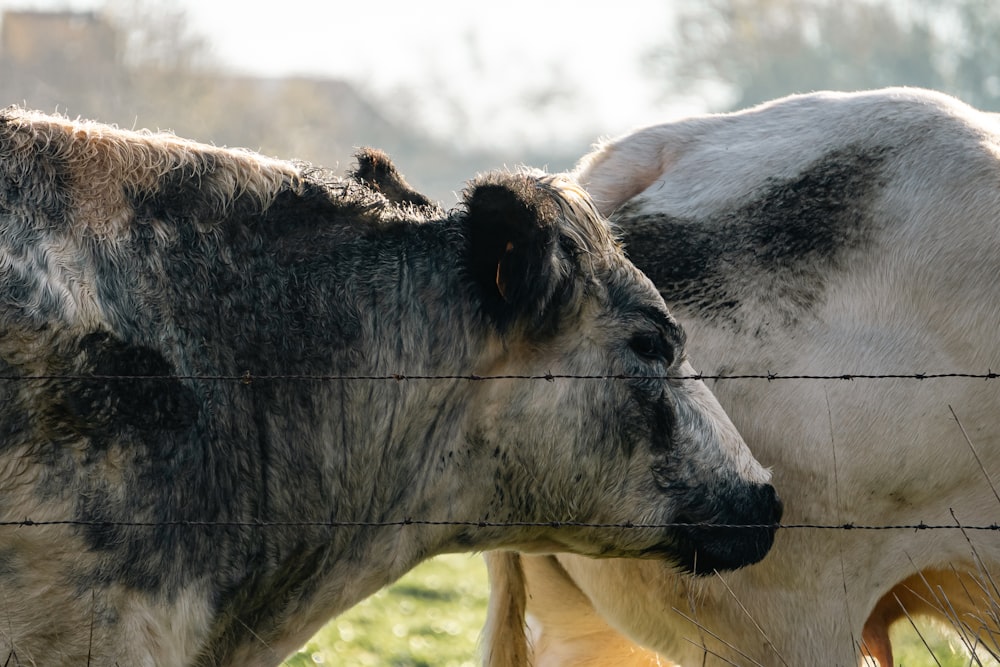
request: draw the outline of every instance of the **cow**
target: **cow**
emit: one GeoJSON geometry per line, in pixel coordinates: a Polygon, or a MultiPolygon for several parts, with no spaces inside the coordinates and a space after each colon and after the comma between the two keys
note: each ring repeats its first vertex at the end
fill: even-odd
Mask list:
{"type": "MultiPolygon", "coordinates": [[[[888,627],[906,616],[927,616],[953,626],[967,646],[997,652],[1000,542],[992,530],[960,531],[957,526],[993,526],[1000,515],[997,473],[1000,468],[1000,385],[992,379],[1000,361],[1000,119],[941,93],[895,87],[879,91],[796,95],[734,113],[693,117],[646,128],[599,146],[579,163],[575,173],[601,210],[619,225],[628,257],[653,280],[678,320],[699,344],[690,356],[704,376],[818,376],[968,373],[986,378],[810,380],[717,379],[710,386],[760,461],[770,467],[786,505],[785,524],[766,560],[737,572],[691,580],[664,564],[626,560],[595,561],[568,555],[489,554],[491,582],[498,596],[524,585],[536,666],[752,665],[894,665],[888,627]],[[890,526],[941,525],[952,529],[840,530],[841,525],[890,526]]],[[[525,642],[516,609],[487,621],[486,642],[507,645],[525,642]]]]}
{"type": "Polygon", "coordinates": [[[342,178],[318,167],[185,140],[168,133],[133,131],[10,107],[0,115],[0,659],[10,665],[273,665],[302,644],[322,623],[435,554],[496,548],[666,559],[687,570],[704,561],[724,570],[761,559],[771,544],[782,507],[768,478],[703,382],[687,382],[686,338],[650,281],[626,259],[610,227],[570,177],[526,171],[486,174],[470,182],[460,205],[447,212],[414,191],[382,152],[362,151],[356,173],[342,178]]]}

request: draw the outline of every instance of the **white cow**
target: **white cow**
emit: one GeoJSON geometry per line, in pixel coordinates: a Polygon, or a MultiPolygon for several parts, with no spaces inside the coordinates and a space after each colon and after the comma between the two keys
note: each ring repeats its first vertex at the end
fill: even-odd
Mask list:
{"type": "MultiPolygon", "coordinates": [[[[786,98],[737,113],[697,117],[641,130],[604,145],[583,159],[576,172],[601,209],[618,220],[631,259],[650,276],[687,330],[700,342],[692,361],[703,374],[803,374],[986,373],[1000,365],[1000,121],[947,96],[923,90],[898,88],[865,93],[820,93],[786,98]]],[[[991,575],[1000,575],[1000,535],[989,531],[788,529],[780,530],[772,552],[762,563],[731,573],[694,579],[652,562],[494,553],[489,560],[497,596],[518,589],[523,566],[536,667],[571,665],[631,667],[668,664],[697,665],[857,666],[861,655],[892,665],[888,626],[906,613],[937,616],[994,651],[1000,594],[991,575]]],[[[773,468],[775,485],[786,501],[786,524],[994,524],[1000,516],[1000,381],[950,379],[715,381],[712,388],[760,460],[773,468]]],[[[523,643],[516,610],[489,620],[487,640],[493,647],[523,643]]]]}

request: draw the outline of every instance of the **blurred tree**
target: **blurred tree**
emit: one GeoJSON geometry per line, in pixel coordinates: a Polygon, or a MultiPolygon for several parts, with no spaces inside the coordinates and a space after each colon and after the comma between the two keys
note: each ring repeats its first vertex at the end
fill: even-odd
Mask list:
{"type": "Polygon", "coordinates": [[[932,9],[953,13],[957,20],[960,38],[950,56],[955,60],[954,71],[949,82],[949,90],[961,98],[983,109],[1000,110],[1000,4],[994,0],[964,0],[960,2],[936,0],[929,3],[932,9]]]}
{"type": "Polygon", "coordinates": [[[1000,55],[1000,4],[992,0],[911,0],[905,3],[873,0],[706,0],[678,7],[676,38],[649,54],[650,69],[666,86],[666,93],[675,96],[709,96],[722,89],[723,108],[741,108],[791,93],[827,89],[852,90],[896,85],[922,86],[950,92],[983,109],[1000,108],[1000,79],[996,78],[1000,55]]]}
{"type": "Polygon", "coordinates": [[[105,13],[119,29],[119,56],[127,67],[137,69],[157,69],[166,71],[191,70],[211,67],[212,62],[208,40],[190,29],[185,11],[166,3],[154,3],[147,0],[106,0],[105,13]]]}
{"type": "Polygon", "coordinates": [[[216,89],[219,72],[211,56],[210,44],[205,37],[191,30],[185,11],[168,3],[157,3],[146,0],[106,0],[104,14],[108,23],[114,26],[117,36],[117,59],[122,81],[119,97],[122,107],[133,114],[132,122],[146,127],[169,128],[191,137],[211,141],[220,116],[219,96],[216,89]]]}

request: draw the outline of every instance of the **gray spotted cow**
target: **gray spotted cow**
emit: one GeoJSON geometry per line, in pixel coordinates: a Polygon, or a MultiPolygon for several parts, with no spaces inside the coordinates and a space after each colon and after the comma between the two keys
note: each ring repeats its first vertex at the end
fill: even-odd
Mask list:
{"type": "MultiPolygon", "coordinates": [[[[699,343],[692,355],[702,373],[810,375],[952,373],[984,374],[1000,367],[1000,119],[941,94],[914,89],[891,89],[853,94],[825,93],[795,96],[737,113],[696,117],[645,129],[601,146],[581,162],[576,173],[601,210],[620,225],[628,256],[653,280],[680,321],[699,343]]],[[[1000,382],[958,379],[716,381],[713,390],[761,461],[772,466],[790,524],[945,525],[956,529],[867,531],[804,528],[780,530],[769,558],[737,572],[691,580],[663,564],[623,560],[600,562],[568,556],[524,556],[514,567],[511,556],[490,556],[497,594],[519,586],[508,570],[526,578],[536,666],[628,667],[725,665],[856,666],[863,655],[885,667],[894,664],[888,627],[908,616],[930,616],[957,630],[966,645],[999,651],[1000,538],[990,530],[960,532],[958,525],[991,526],[1000,518],[1000,382]]],[[[490,619],[492,641],[507,646],[524,641],[514,613],[490,619]]]]}
{"type": "Polygon", "coordinates": [[[446,213],[409,188],[383,154],[363,152],[357,173],[342,179],[314,167],[186,141],[167,134],[128,131],[10,108],[0,113],[0,595],[0,662],[8,665],[253,666],[277,664],[330,618],[437,553],[497,548],[663,558],[689,568],[697,559],[732,568],[761,559],[772,543],[773,527],[713,531],[711,523],[773,524],[781,510],[772,486],[704,384],[676,379],[688,372],[684,334],[647,278],[631,264],[585,194],[566,177],[527,173],[486,175],[470,184],[462,206],[446,213]],[[607,381],[469,380],[473,375],[627,375],[607,381]]]}

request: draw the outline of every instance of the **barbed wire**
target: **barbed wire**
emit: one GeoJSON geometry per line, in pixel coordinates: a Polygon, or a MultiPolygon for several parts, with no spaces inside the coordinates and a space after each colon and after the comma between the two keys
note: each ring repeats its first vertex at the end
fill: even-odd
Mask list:
{"type": "MultiPolygon", "coordinates": [[[[407,518],[389,521],[343,521],[339,520],[307,521],[235,521],[179,520],[168,521],[36,520],[26,519],[0,521],[0,528],[67,526],[107,528],[159,528],[163,527],[260,529],[277,528],[381,528],[416,526],[447,526],[473,528],[522,528],[661,529],[694,528],[720,530],[796,530],[927,531],[931,530],[1000,531],[1000,523],[984,525],[932,524],[927,523],[876,525],[851,523],[829,524],[815,523],[743,524],[693,523],[593,523],[570,521],[525,521],[499,522],[480,520],[432,520],[407,518]]],[[[982,373],[964,372],[860,374],[856,373],[822,374],[789,374],[773,373],[661,375],[598,374],[514,374],[484,375],[470,374],[414,375],[398,373],[378,374],[256,374],[246,371],[238,375],[227,374],[207,375],[76,374],[0,375],[0,381],[164,381],[168,380],[234,382],[250,385],[258,381],[396,381],[464,380],[473,382],[503,380],[555,381],[560,380],[713,380],[763,380],[768,382],[790,380],[820,380],[841,381],[898,379],[905,380],[959,379],[992,380],[1000,378],[1000,374],[989,369],[982,373]]]]}
{"type": "Polygon", "coordinates": [[[500,374],[496,375],[456,374],[429,375],[396,373],[380,374],[256,374],[246,371],[239,375],[227,374],[184,375],[98,374],[74,374],[0,375],[0,381],[161,381],[174,380],[195,381],[238,382],[248,385],[256,381],[397,381],[465,380],[470,381],[521,380],[545,381],[570,380],[679,380],[689,381],[750,380],[780,381],[787,380],[833,380],[838,381],[904,379],[920,381],[934,379],[971,379],[992,380],[1000,378],[1000,373],[987,370],[986,372],[896,373],[873,374],[857,373],[817,374],[785,374],[768,372],[762,373],[732,374],[646,375],[624,374],[500,374]]]}
{"type": "Polygon", "coordinates": [[[1000,524],[967,525],[963,524],[929,524],[925,523],[876,525],[850,523],[832,524],[802,523],[748,524],[689,523],[685,522],[661,523],[594,523],[570,521],[522,521],[500,522],[481,520],[429,520],[405,518],[400,520],[372,521],[313,520],[280,521],[251,520],[245,521],[180,520],[162,521],[54,520],[37,521],[29,519],[0,521],[0,528],[15,527],[73,526],[107,528],[156,528],[160,527],[221,528],[383,528],[417,526],[446,526],[480,528],[547,528],[552,529],[575,528],[608,529],[671,529],[694,528],[721,530],[759,530],[763,529],[784,530],[807,529],[815,530],[874,531],[902,530],[913,531],[946,530],[973,531],[1000,531],[1000,524]]]}

